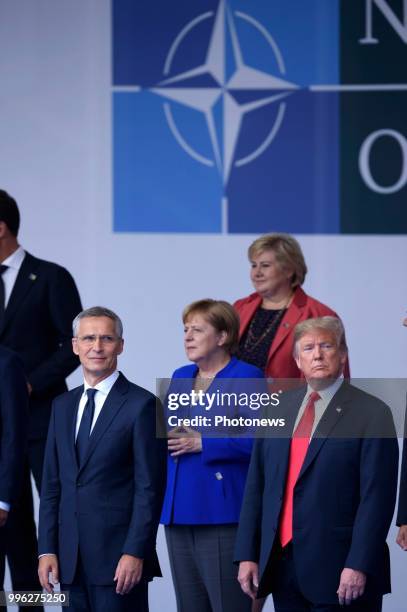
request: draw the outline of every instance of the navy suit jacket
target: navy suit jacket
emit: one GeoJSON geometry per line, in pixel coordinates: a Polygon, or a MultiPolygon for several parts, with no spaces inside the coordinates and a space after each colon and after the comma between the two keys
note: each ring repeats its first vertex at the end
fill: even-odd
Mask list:
{"type": "Polygon", "coordinates": [[[23,467],[27,428],[28,404],[28,395],[24,371],[21,363],[16,354],[0,346],[0,501],[12,504],[17,496],[23,467]]]}
{"type": "Polygon", "coordinates": [[[156,535],[165,485],[166,461],[166,440],[156,436],[156,413],[162,428],[161,406],[155,396],[120,375],[108,395],[90,437],[89,446],[82,465],[77,464],[75,448],[75,432],[78,404],[83,390],[82,386],[60,396],[54,402],[47,442],[40,507],[39,534],[39,554],[54,553],[59,557],[61,583],[70,584],[74,578],[79,547],[82,561],[91,584],[112,585],[116,566],[122,554],[129,554],[144,559],[143,575],[148,578],[161,574],[155,550],[156,535]]]}
{"type": "Polygon", "coordinates": [[[0,343],[18,353],[23,363],[26,377],[33,389],[30,400],[29,438],[46,437],[53,398],[66,390],[65,378],[78,366],[79,361],[72,351],[71,341],[72,335],[72,321],[82,308],[78,292],[74,280],[66,269],[56,264],[36,258],[26,253],[6,308],[3,323],[0,329],[0,343]]]}
{"type": "MultiPolygon", "coordinates": [[[[321,419],[310,445],[294,490],[293,531],[293,554],[299,585],[306,598],[314,602],[336,603],[341,571],[346,567],[367,573],[366,596],[388,592],[390,588],[389,560],[386,539],[394,509],[397,484],[398,446],[392,416],[388,407],[378,399],[344,382],[334,396],[321,419]]],[[[259,597],[273,591],[273,545],[277,539],[280,515],[285,488],[290,446],[290,438],[272,439],[256,439],[249,470],[236,544],[235,557],[236,561],[253,561],[259,563],[260,580],[259,597]]],[[[283,395],[278,413],[286,412],[288,431],[292,431],[298,411],[305,394],[304,388],[283,395]]]]}
{"type": "Polygon", "coordinates": [[[399,496],[397,518],[397,526],[407,525],[407,410],[406,412],[404,434],[403,449],[401,470],[400,475],[399,496]]]}

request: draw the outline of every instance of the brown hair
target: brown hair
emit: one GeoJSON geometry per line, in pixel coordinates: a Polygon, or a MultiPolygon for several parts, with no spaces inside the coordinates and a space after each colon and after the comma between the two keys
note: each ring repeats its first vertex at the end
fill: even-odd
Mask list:
{"type": "Polygon", "coordinates": [[[207,322],[215,328],[217,332],[226,332],[227,336],[226,340],[223,346],[226,351],[230,354],[236,353],[238,348],[239,330],[239,318],[232,306],[226,301],[207,298],[196,301],[186,306],[182,314],[182,320],[184,324],[192,316],[196,314],[201,314],[207,322]]]}
{"type": "Polygon", "coordinates": [[[291,269],[293,273],[291,280],[291,286],[294,288],[303,284],[307,272],[307,268],[303,254],[300,245],[296,239],[289,234],[279,233],[273,233],[264,235],[256,239],[250,246],[248,250],[249,261],[264,251],[271,250],[275,253],[276,260],[283,269],[291,269]]]}

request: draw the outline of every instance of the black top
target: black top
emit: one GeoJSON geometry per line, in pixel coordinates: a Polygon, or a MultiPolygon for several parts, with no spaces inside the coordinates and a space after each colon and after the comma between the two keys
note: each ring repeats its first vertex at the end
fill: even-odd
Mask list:
{"type": "Polygon", "coordinates": [[[286,309],[274,310],[266,309],[259,307],[255,313],[248,327],[242,336],[239,343],[239,349],[237,355],[238,359],[252,364],[265,371],[266,366],[271,345],[274,339],[286,309]]]}

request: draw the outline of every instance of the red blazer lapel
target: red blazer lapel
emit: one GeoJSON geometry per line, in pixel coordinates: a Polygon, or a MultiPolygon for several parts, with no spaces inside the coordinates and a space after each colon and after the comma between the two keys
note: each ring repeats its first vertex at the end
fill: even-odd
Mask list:
{"type": "Polygon", "coordinates": [[[239,332],[239,336],[242,337],[255,313],[261,304],[262,300],[260,296],[256,294],[252,294],[250,297],[252,301],[248,301],[241,310],[239,308],[240,327],[239,332]]]}
{"type": "Polygon", "coordinates": [[[270,360],[278,348],[292,331],[296,324],[301,320],[302,310],[306,302],[306,296],[302,289],[299,287],[295,290],[293,299],[284,316],[279,326],[275,337],[272,343],[268,358],[268,362],[270,360]]]}

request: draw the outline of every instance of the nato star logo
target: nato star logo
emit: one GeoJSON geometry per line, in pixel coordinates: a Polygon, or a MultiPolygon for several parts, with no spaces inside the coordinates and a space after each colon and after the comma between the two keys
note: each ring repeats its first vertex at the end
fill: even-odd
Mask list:
{"type": "Polygon", "coordinates": [[[297,87],[294,83],[255,68],[246,63],[236,30],[235,19],[242,20],[255,29],[258,35],[264,37],[270,52],[275,58],[281,74],[285,74],[284,60],[276,43],[268,31],[260,23],[250,16],[240,11],[233,13],[221,0],[216,15],[204,63],[179,74],[172,75],[172,63],[177,52],[182,52],[182,44],[185,37],[202,21],[213,18],[213,12],[208,12],[198,17],[186,25],[176,38],[168,53],[163,71],[166,78],[150,91],[168,100],[175,101],[204,115],[212,147],[214,160],[203,155],[189,144],[178,128],[169,103],[164,103],[164,111],[173,136],[182,148],[198,162],[211,166],[215,164],[223,180],[223,185],[227,184],[233,164],[239,167],[253,161],[270,145],[280,126],[285,112],[285,105],[281,101],[292,93],[297,87]],[[265,127],[267,132],[259,147],[243,158],[235,159],[236,147],[241,130],[243,117],[249,113],[269,104],[278,104],[278,112],[273,125],[265,127]],[[218,108],[223,116],[223,123],[218,130],[215,118],[218,108]],[[231,66],[228,71],[227,60],[227,44],[230,40],[231,50],[231,66]],[[193,86],[193,81],[201,77],[207,81],[206,86],[193,86]],[[239,102],[240,93],[249,93],[249,101],[239,102]]]}

